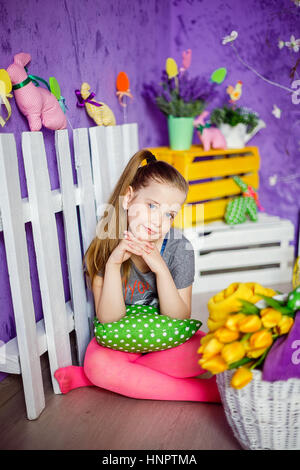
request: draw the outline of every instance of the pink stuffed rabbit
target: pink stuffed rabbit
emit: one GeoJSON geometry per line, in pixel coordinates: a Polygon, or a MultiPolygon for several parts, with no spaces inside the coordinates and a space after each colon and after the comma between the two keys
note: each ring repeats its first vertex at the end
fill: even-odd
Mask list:
{"type": "Polygon", "coordinates": [[[197,117],[194,121],[194,126],[198,129],[197,133],[201,142],[202,142],[204,151],[209,151],[211,147],[215,149],[223,149],[227,148],[226,142],[225,138],[219,129],[214,127],[210,127],[210,124],[204,122],[204,119],[208,116],[209,112],[207,111],[203,111],[202,114],[197,117]]]}
{"type": "MultiPolygon", "coordinates": [[[[14,90],[14,96],[19,109],[27,118],[29,125],[31,131],[39,131],[42,127],[42,125],[51,130],[57,130],[66,128],[67,126],[66,116],[62,110],[58,101],[54,95],[46,89],[42,87],[36,87],[30,79],[29,83],[25,83],[24,86],[14,90]]],[[[19,53],[14,56],[14,63],[7,68],[7,71],[11,79],[12,85],[16,85],[25,81],[28,77],[25,67],[31,60],[30,54],[24,53],[19,53]]]]}

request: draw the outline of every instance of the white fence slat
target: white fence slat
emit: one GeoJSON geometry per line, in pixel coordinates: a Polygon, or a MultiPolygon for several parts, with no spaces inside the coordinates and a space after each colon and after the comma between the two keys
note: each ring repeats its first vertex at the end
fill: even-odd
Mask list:
{"type": "Polygon", "coordinates": [[[105,129],[99,126],[100,127],[93,127],[89,129],[91,153],[93,181],[94,186],[97,215],[97,221],[104,214],[104,205],[107,201],[109,197],[111,189],[109,165],[113,164],[107,156],[108,152],[106,148],[105,129]]]}
{"type": "Polygon", "coordinates": [[[59,386],[54,376],[54,372],[59,368],[72,364],[71,352],[67,324],[66,308],[64,295],[62,274],[60,260],[60,254],[57,233],[56,221],[53,209],[47,162],[42,132],[22,132],[22,144],[28,191],[28,197],[32,211],[32,224],[43,307],[43,311],[47,338],[49,360],[53,387],[55,393],[61,393],[59,386]]]}
{"type": "MultiPolygon", "coordinates": [[[[52,191],[52,204],[54,213],[57,213],[62,211],[62,209],[61,194],[59,189],[57,189],[52,191]]],[[[25,224],[31,221],[31,210],[28,198],[22,198],[22,202],[23,210],[22,209],[23,214],[23,218],[24,224],[25,224]]],[[[75,193],[76,205],[79,205],[79,191],[77,187],[75,185],[75,193]]],[[[1,217],[1,208],[0,210],[0,232],[4,230],[3,229],[1,217]]]]}
{"type": "Polygon", "coordinates": [[[109,198],[118,180],[128,161],[131,157],[138,149],[137,123],[124,125],[102,127],[104,126],[92,127],[89,130],[90,136],[93,177],[98,219],[104,213],[105,205],[109,198]]]}
{"type": "MultiPolygon", "coordinates": [[[[73,130],[74,149],[75,163],[77,175],[78,189],[80,195],[79,202],[79,210],[81,230],[82,237],[83,251],[85,253],[96,234],[96,226],[97,222],[96,213],[95,195],[92,176],[91,160],[90,151],[88,129],[82,128],[73,130]]],[[[86,292],[88,305],[88,315],[90,323],[90,327],[91,335],[93,332],[93,325],[92,320],[95,315],[93,294],[88,287],[86,292]]]]}
{"type": "MultiPolygon", "coordinates": [[[[0,357],[1,371],[6,373],[21,374],[20,355],[18,346],[17,337],[14,337],[6,343],[0,346],[0,357]]],[[[45,331],[44,319],[42,319],[36,323],[36,334],[38,349],[38,355],[40,356],[47,352],[47,339],[45,331]]],[[[68,329],[69,333],[74,330],[74,323],[73,312],[69,302],[67,302],[66,307],[67,311],[67,315],[68,329]]],[[[38,386],[38,382],[35,382],[37,386],[38,386]]]]}
{"type": "Polygon", "coordinates": [[[83,365],[86,349],[90,339],[90,331],[88,319],[86,291],[83,274],[82,257],[75,196],[75,188],[73,179],[68,131],[66,130],[61,130],[55,132],[55,142],[57,157],[62,198],[63,214],[69,277],[71,296],[73,307],[78,359],[79,365],[83,365]]]}
{"type": "Polygon", "coordinates": [[[125,166],[125,163],[123,157],[123,137],[122,130],[121,126],[109,126],[105,128],[96,128],[95,132],[97,133],[97,136],[101,143],[98,148],[101,150],[101,154],[97,155],[99,156],[101,161],[106,160],[108,164],[108,180],[104,182],[107,183],[109,181],[108,192],[105,197],[105,201],[107,201],[123,170],[125,166]]]}
{"type": "MultiPolygon", "coordinates": [[[[1,372],[15,374],[21,374],[20,356],[17,341],[17,337],[14,338],[5,343],[1,344],[0,349],[0,363],[1,367],[0,368],[1,372]]],[[[25,386],[24,388],[24,394],[25,392],[25,386]]]]}
{"type": "Polygon", "coordinates": [[[128,124],[124,124],[121,126],[122,132],[122,136],[123,142],[122,146],[123,150],[123,157],[124,165],[125,167],[129,160],[139,149],[138,134],[138,127],[137,123],[132,123],[128,124]]]}
{"type": "Polygon", "coordinates": [[[25,228],[23,220],[22,205],[15,140],[13,134],[1,134],[0,139],[0,195],[3,229],[7,261],[15,319],[19,353],[28,419],[36,419],[45,407],[45,401],[40,361],[38,351],[34,308],[31,288],[29,263],[25,228]]]}
{"type": "Polygon", "coordinates": [[[96,233],[96,225],[97,221],[96,214],[95,195],[93,183],[90,152],[88,130],[84,128],[79,129],[74,129],[73,133],[75,165],[76,169],[79,195],[79,203],[78,201],[80,215],[83,250],[85,253],[96,233]]]}
{"type": "Polygon", "coordinates": [[[208,271],[218,269],[233,268],[237,267],[250,266],[279,263],[283,263],[288,261],[292,262],[293,258],[294,248],[291,246],[284,249],[277,247],[268,247],[253,249],[230,250],[222,252],[221,251],[215,252],[211,252],[207,254],[195,257],[195,262],[200,271],[208,271]]]}

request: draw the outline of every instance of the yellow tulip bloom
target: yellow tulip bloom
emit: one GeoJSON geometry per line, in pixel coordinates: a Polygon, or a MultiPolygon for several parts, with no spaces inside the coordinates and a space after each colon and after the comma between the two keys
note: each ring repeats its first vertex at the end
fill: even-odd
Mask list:
{"type": "Polygon", "coordinates": [[[176,77],[178,74],[178,69],[176,61],[172,58],[168,58],[166,61],[166,70],[169,79],[176,77]]]}
{"type": "Polygon", "coordinates": [[[214,334],[213,333],[209,333],[207,334],[200,339],[200,344],[203,345],[209,341],[214,337],[214,334]]]}
{"type": "Polygon", "coordinates": [[[263,326],[266,328],[272,328],[276,326],[280,321],[282,317],[282,314],[278,311],[274,309],[270,308],[271,309],[263,309],[264,311],[265,312],[261,311],[262,321],[263,326]]]}
{"type": "Polygon", "coordinates": [[[226,298],[232,295],[238,288],[240,284],[238,283],[233,283],[229,285],[224,291],[224,298],[226,298]]]}
{"type": "Polygon", "coordinates": [[[279,323],[276,325],[275,330],[277,334],[282,335],[288,333],[293,325],[294,321],[294,319],[286,315],[282,315],[282,317],[279,323]]]}
{"type": "Polygon", "coordinates": [[[238,312],[241,307],[241,302],[237,299],[249,300],[253,294],[251,289],[242,283],[232,283],[227,289],[209,299],[207,306],[209,311],[209,316],[211,320],[217,322],[225,320],[230,313],[238,312]]]}
{"type": "Polygon", "coordinates": [[[260,312],[260,316],[262,317],[269,313],[270,312],[277,312],[277,310],[271,307],[266,307],[268,308],[261,309],[260,312]]]}
{"type": "Polygon", "coordinates": [[[227,319],[224,319],[220,321],[215,321],[210,318],[208,318],[207,323],[208,330],[212,332],[216,330],[225,324],[226,320],[227,319]]]}
{"type": "Polygon", "coordinates": [[[249,333],[254,332],[260,329],[262,324],[261,320],[258,315],[247,315],[244,319],[240,320],[238,324],[239,330],[244,333],[249,333]]]}
{"type": "Polygon", "coordinates": [[[240,340],[246,352],[249,352],[247,351],[251,350],[250,344],[249,343],[249,339],[245,340],[244,337],[240,340]]]}
{"type": "Polygon", "coordinates": [[[229,344],[224,345],[224,346],[221,352],[221,355],[227,364],[231,364],[240,360],[244,357],[245,353],[245,350],[242,343],[238,341],[236,341],[229,344]]]}
{"type": "Polygon", "coordinates": [[[229,329],[225,327],[221,327],[214,332],[214,335],[220,342],[225,343],[229,343],[239,338],[239,332],[230,330],[229,329]]]}
{"type": "Polygon", "coordinates": [[[223,372],[227,369],[228,369],[228,366],[224,360],[221,355],[216,355],[206,360],[202,359],[198,361],[202,368],[206,370],[208,370],[213,374],[217,374],[223,372]]]}
{"type": "Polygon", "coordinates": [[[266,329],[261,330],[256,332],[252,335],[251,336],[249,341],[251,349],[258,349],[265,348],[269,347],[272,343],[273,341],[271,332],[266,329]]]}
{"type": "Polygon", "coordinates": [[[231,386],[236,389],[240,389],[247,385],[252,379],[252,372],[248,369],[245,367],[239,367],[233,375],[231,381],[231,386]]]}
{"type": "Polygon", "coordinates": [[[229,315],[226,321],[225,326],[229,329],[233,331],[238,331],[238,322],[247,316],[242,313],[239,313],[235,314],[229,315]]]}
{"type": "Polygon", "coordinates": [[[212,333],[208,333],[200,339],[200,346],[197,351],[197,353],[201,354],[203,353],[205,344],[207,344],[214,336],[214,334],[212,333]]]}
{"type": "Polygon", "coordinates": [[[259,357],[265,352],[267,348],[262,348],[260,349],[250,349],[246,354],[248,358],[252,358],[254,359],[259,357]]]}
{"type": "Polygon", "coordinates": [[[224,345],[224,344],[220,342],[217,338],[212,338],[212,339],[199,348],[200,350],[201,348],[200,354],[201,352],[203,356],[202,358],[206,360],[207,359],[220,353],[224,345]]]}
{"type": "Polygon", "coordinates": [[[218,302],[220,302],[224,300],[225,296],[225,291],[222,291],[218,293],[214,296],[213,297],[213,301],[217,303],[218,302]]]}
{"type": "Polygon", "coordinates": [[[276,291],[270,288],[266,288],[257,283],[251,282],[249,283],[245,283],[247,287],[251,289],[252,291],[252,296],[249,300],[250,302],[254,304],[262,299],[259,295],[259,294],[263,294],[263,295],[272,297],[276,295],[276,291]]]}

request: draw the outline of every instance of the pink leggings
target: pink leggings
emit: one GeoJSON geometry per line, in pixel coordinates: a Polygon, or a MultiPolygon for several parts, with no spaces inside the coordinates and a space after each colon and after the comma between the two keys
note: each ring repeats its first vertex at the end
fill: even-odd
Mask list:
{"type": "Polygon", "coordinates": [[[146,354],[121,352],[104,347],[98,344],[95,338],[92,339],[87,348],[83,367],[71,366],[59,369],[55,372],[55,376],[59,383],[62,392],[66,393],[72,389],[84,386],[94,385],[128,397],[143,399],[211,402],[220,403],[220,397],[214,376],[208,379],[191,378],[206,372],[198,365],[199,355],[197,351],[200,345],[200,338],[206,334],[198,330],[195,335],[182,345],[162,351],[152,352],[146,354]]]}

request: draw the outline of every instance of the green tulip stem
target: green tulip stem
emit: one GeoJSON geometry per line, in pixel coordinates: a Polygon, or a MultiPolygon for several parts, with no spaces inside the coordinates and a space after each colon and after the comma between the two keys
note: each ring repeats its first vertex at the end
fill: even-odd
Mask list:
{"type": "Polygon", "coordinates": [[[178,95],[179,98],[179,84],[178,75],[174,77],[174,81],[175,81],[176,88],[178,95]]]}
{"type": "Polygon", "coordinates": [[[253,361],[253,359],[245,357],[244,358],[229,365],[228,369],[234,369],[239,367],[245,364],[253,361]]]}
{"type": "Polygon", "coordinates": [[[266,351],[262,354],[263,355],[259,357],[258,361],[253,364],[249,369],[251,370],[255,368],[263,362],[266,356],[271,348],[273,343],[266,349],[266,351]]]}

